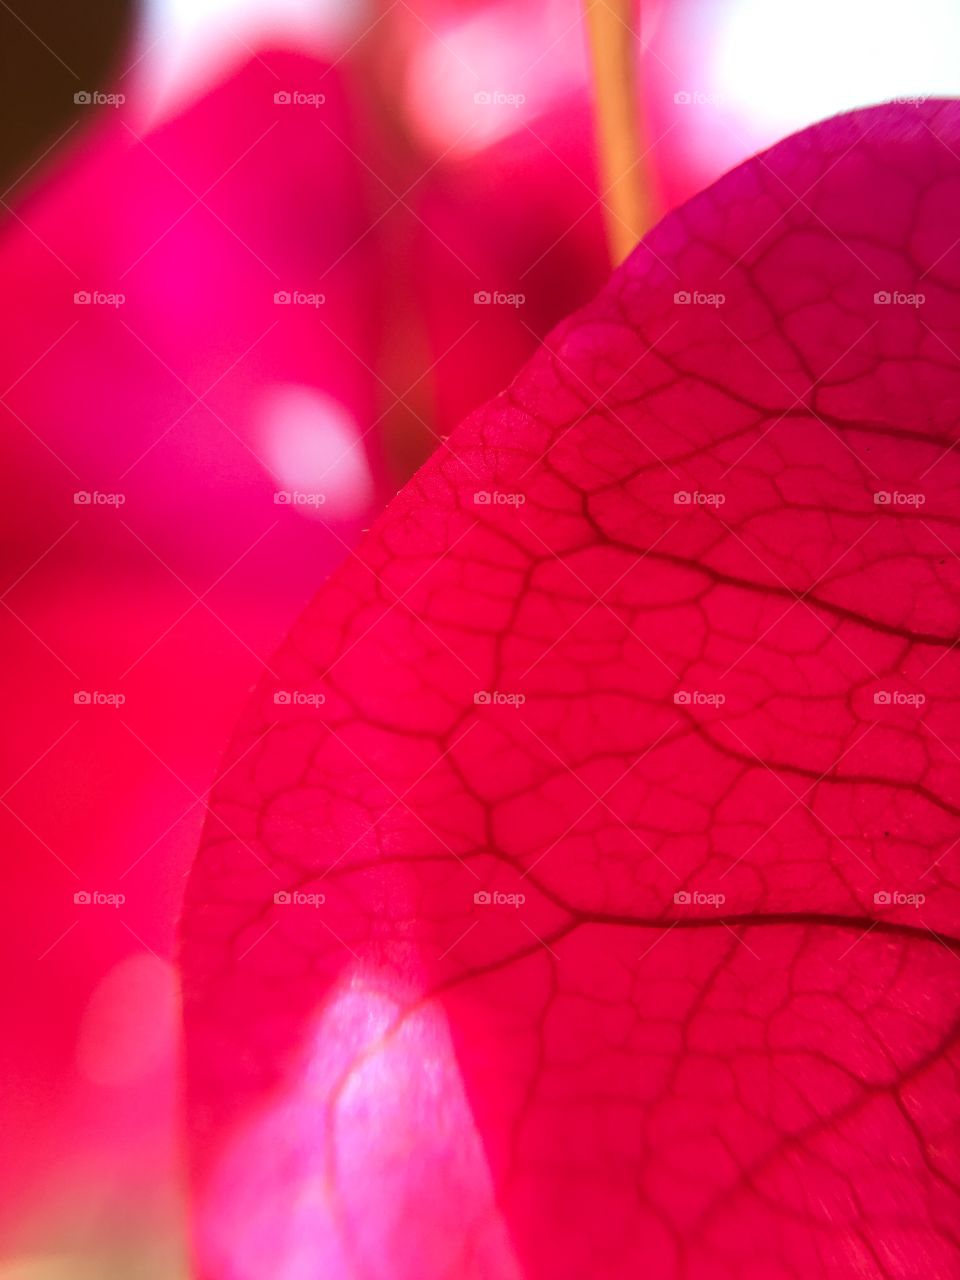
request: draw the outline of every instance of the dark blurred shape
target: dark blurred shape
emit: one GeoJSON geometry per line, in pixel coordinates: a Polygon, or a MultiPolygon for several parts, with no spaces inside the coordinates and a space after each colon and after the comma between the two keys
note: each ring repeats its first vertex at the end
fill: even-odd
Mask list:
{"type": "Polygon", "coordinates": [[[5,0],[0,7],[0,186],[4,200],[32,165],[92,108],[75,103],[75,94],[109,90],[118,72],[118,63],[127,44],[135,7],[132,0],[97,0],[97,4],[79,4],[69,0],[5,0]]]}

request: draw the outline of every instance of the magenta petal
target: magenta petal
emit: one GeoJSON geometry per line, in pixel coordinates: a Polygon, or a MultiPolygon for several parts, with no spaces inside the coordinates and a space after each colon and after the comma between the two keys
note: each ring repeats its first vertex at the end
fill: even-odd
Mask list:
{"type": "Polygon", "coordinates": [[[188,890],[183,956],[199,1273],[208,1280],[329,1276],[330,1280],[635,1280],[756,1280],[957,1274],[957,819],[960,803],[958,495],[960,107],[931,103],[862,111],[807,130],[733,172],[660,225],[591,305],[562,325],[504,395],[471,417],[413,480],[300,620],[237,733],[188,890]]]}

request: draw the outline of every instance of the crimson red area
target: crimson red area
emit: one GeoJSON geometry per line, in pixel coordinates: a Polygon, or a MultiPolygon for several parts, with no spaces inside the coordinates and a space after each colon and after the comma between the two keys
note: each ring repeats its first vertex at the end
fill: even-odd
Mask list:
{"type": "Polygon", "coordinates": [[[957,1275],[957,818],[960,801],[958,488],[960,107],[929,103],[868,109],[806,130],[739,168],[657,226],[594,301],[559,327],[504,394],[470,417],[410,483],[302,617],[255,694],[232,745],[188,888],[182,947],[198,1271],[207,1280],[315,1276],[344,1280],[627,1280],[769,1280],[957,1275]]]}

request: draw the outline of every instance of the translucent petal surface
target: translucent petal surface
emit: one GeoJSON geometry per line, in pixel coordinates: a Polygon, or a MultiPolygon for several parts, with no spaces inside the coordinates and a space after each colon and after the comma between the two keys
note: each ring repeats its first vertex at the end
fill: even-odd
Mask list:
{"type": "Polygon", "coordinates": [[[282,681],[260,687],[238,732],[189,887],[183,955],[199,1272],[204,1277],[446,1278],[772,1280],[781,1278],[956,1275],[958,661],[958,502],[960,113],[951,105],[861,111],[799,134],[735,171],[660,224],[593,303],[560,327],[505,394],[469,419],[409,485],[308,610],[274,664],[282,681]]]}

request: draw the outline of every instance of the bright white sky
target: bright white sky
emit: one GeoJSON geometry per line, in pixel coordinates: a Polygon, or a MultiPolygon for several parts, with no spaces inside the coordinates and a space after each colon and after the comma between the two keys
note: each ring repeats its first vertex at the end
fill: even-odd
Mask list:
{"type": "MultiPolygon", "coordinates": [[[[719,96],[723,104],[713,119],[701,117],[701,145],[734,158],[827,115],[895,96],[954,96],[960,94],[960,0],[713,0],[647,0],[646,31],[671,27],[670,45],[686,52],[677,72],[688,79],[677,87],[719,96]],[[728,136],[735,121],[740,142],[728,136]]],[[[407,104],[416,125],[442,145],[471,151],[528,122],[586,73],[582,33],[578,23],[579,0],[494,0],[487,6],[461,11],[451,2],[447,23],[435,41],[426,36],[411,65],[407,104]],[[521,91],[528,95],[524,109],[474,108],[472,91],[491,88],[521,91]],[[535,66],[526,65],[531,47],[545,49],[535,66]]],[[[285,44],[322,50],[335,56],[356,38],[375,13],[373,0],[146,0],[141,69],[154,110],[164,115],[252,55],[255,49],[285,44]]]]}
{"type": "Polygon", "coordinates": [[[960,93],[960,2],[954,0],[805,0],[733,0],[721,25],[709,69],[711,86],[739,115],[764,122],[773,138],[805,124],[851,108],[898,96],[954,96],[960,93]]]}

